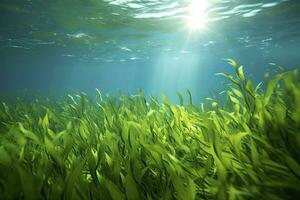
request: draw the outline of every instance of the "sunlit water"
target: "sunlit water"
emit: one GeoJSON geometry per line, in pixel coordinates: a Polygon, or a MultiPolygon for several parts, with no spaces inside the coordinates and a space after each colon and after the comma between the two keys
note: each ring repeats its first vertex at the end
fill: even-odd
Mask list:
{"type": "Polygon", "coordinates": [[[147,94],[161,95],[163,93],[175,99],[176,91],[182,92],[189,88],[195,98],[201,98],[221,91],[223,78],[214,76],[215,72],[230,71],[230,67],[226,63],[225,58],[233,58],[245,66],[245,70],[257,81],[262,79],[264,70],[270,68],[268,63],[277,63],[289,68],[300,67],[300,1],[296,0],[192,0],[161,0],[49,0],[45,1],[37,0],[0,0],[0,90],[1,97],[26,91],[35,92],[40,95],[51,95],[58,96],[80,90],[92,94],[97,87],[105,93],[115,93],[120,90],[126,93],[134,93],[140,88],[147,94]]]}

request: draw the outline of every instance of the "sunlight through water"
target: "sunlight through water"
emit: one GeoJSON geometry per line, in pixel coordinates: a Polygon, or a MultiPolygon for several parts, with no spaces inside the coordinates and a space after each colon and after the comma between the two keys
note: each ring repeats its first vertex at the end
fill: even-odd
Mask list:
{"type": "Polygon", "coordinates": [[[207,23],[207,11],[208,5],[207,1],[203,0],[192,0],[189,6],[189,15],[187,19],[187,24],[190,30],[201,30],[205,28],[207,23]]]}

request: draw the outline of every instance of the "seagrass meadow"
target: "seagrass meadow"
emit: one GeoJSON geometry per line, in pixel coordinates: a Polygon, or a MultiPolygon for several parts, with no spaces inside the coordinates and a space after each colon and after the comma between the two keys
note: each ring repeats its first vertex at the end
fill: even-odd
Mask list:
{"type": "Polygon", "coordinates": [[[218,74],[228,78],[227,90],[222,93],[227,97],[221,103],[209,98],[209,103],[197,105],[193,104],[191,94],[188,92],[188,102],[183,102],[183,97],[178,93],[180,105],[172,104],[166,96],[159,102],[155,97],[145,98],[142,92],[132,95],[120,95],[103,99],[97,89],[97,100],[90,98],[84,93],[68,96],[64,101],[20,101],[13,103],[2,103],[0,111],[0,199],[24,199],[28,200],[41,199],[103,199],[107,200],[162,199],[188,200],[193,199],[296,199],[300,194],[300,84],[298,70],[285,71],[280,69],[274,76],[266,76],[266,81],[255,86],[253,82],[244,75],[243,70],[235,61],[229,60],[235,71],[234,75],[222,73],[218,74]]]}

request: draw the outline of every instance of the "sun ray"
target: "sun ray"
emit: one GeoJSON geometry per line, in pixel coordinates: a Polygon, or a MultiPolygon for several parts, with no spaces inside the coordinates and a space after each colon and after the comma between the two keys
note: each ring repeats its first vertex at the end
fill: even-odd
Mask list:
{"type": "Polygon", "coordinates": [[[187,24],[189,29],[192,30],[200,30],[205,28],[207,23],[207,12],[208,4],[206,0],[192,0],[189,6],[189,15],[187,18],[187,24]]]}

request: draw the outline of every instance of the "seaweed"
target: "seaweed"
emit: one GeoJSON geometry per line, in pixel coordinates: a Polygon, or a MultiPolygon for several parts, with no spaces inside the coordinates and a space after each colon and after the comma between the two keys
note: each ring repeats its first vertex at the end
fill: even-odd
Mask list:
{"type": "Polygon", "coordinates": [[[173,104],[166,96],[161,103],[154,97],[147,99],[141,91],[135,95],[120,95],[104,99],[98,89],[96,101],[84,93],[70,95],[61,101],[48,101],[38,100],[30,102],[2,103],[0,107],[0,199],[109,199],[113,200],[130,199],[231,199],[295,199],[300,193],[300,84],[298,70],[282,71],[257,86],[245,76],[243,69],[233,60],[229,60],[236,74],[219,73],[229,79],[228,89],[222,93],[228,98],[224,103],[209,98],[210,102],[198,105],[193,104],[191,92],[187,91],[188,103],[184,104],[182,95],[178,93],[180,105],[173,104]],[[266,84],[265,89],[260,86],[266,84]]]}

